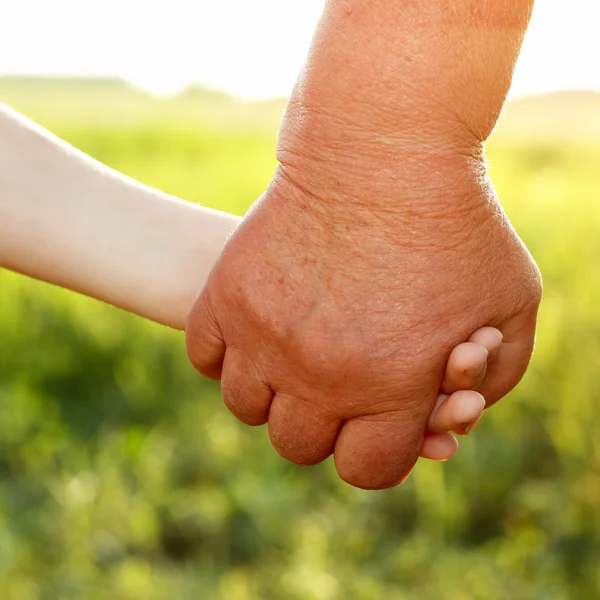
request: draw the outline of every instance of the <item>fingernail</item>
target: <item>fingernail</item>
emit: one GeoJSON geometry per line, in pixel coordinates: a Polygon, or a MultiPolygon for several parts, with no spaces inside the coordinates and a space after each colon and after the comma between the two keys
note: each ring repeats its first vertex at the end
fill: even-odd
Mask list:
{"type": "Polygon", "coordinates": [[[458,428],[453,431],[457,434],[465,436],[470,434],[481,419],[481,415],[478,418],[468,423],[463,424],[458,428]]]}
{"type": "Polygon", "coordinates": [[[439,409],[443,403],[447,400],[449,396],[445,394],[440,394],[432,411],[430,415],[428,423],[428,427],[432,427],[435,420],[435,417],[439,409]]]}
{"type": "Polygon", "coordinates": [[[471,368],[465,369],[465,374],[472,378],[476,378],[478,377],[486,370],[487,366],[487,359],[486,361],[482,363],[471,368]]]}
{"type": "Polygon", "coordinates": [[[474,422],[465,427],[464,432],[465,430],[465,434],[463,435],[469,435],[476,425],[478,423],[474,422]]]}

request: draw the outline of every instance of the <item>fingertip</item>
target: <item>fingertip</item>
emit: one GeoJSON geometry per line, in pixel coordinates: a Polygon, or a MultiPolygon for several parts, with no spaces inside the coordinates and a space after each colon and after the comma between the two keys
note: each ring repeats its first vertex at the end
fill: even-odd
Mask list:
{"type": "Polygon", "coordinates": [[[466,436],[470,434],[481,419],[482,415],[472,421],[462,425],[463,426],[453,429],[454,433],[461,436],[466,436]]]}
{"type": "Polygon", "coordinates": [[[489,354],[487,349],[484,345],[472,342],[467,342],[457,346],[451,353],[448,361],[441,391],[446,394],[451,394],[459,390],[466,390],[475,388],[480,385],[485,375],[489,354]]]}
{"type": "Polygon", "coordinates": [[[504,336],[502,332],[496,328],[492,327],[483,327],[478,330],[469,338],[469,342],[482,345],[486,348],[489,354],[488,362],[491,362],[496,356],[502,344],[504,336]]]}
{"type": "Polygon", "coordinates": [[[451,397],[454,404],[455,402],[454,413],[455,420],[461,424],[467,424],[472,422],[481,417],[485,409],[486,405],[485,399],[479,392],[472,390],[462,390],[457,392],[451,397]]]}
{"type": "Polygon", "coordinates": [[[439,433],[437,434],[426,434],[421,450],[420,455],[424,459],[446,462],[455,456],[459,447],[459,442],[451,433],[439,433]]]}
{"type": "Polygon", "coordinates": [[[480,393],[470,390],[460,390],[445,399],[430,419],[428,427],[429,432],[441,434],[460,428],[464,428],[469,424],[478,420],[483,413],[486,403],[484,398],[480,393]]]}

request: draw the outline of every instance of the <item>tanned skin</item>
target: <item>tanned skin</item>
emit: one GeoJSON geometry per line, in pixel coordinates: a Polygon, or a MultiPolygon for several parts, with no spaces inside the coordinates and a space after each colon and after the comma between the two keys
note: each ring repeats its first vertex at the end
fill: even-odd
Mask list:
{"type": "Polygon", "coordinates": [[[278,146],[279,167],[271,183],[225,248],[187,322],[189,358],[202,374],[221,379],[225,403],[243,421],[254,426],[268,422],[272,443],[281,455],[299,464],[316,464],[333,453],[339,475],[352,485],[369,489],[387,488],[404,481],[415,464],[451,350],[485,324],[499,328],[505,338],[480,390],[490,406],[517,385],[530,361],[542,282],[535,263],[507,219],[486,172],[483,144],[492,131],[503,105],[534,1],[530,0],[329,0],[282,125],[278,146]]]}

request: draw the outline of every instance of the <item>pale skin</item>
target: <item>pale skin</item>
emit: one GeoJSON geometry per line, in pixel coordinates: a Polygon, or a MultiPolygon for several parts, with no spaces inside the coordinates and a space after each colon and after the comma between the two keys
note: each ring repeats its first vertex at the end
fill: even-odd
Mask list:
{"type": "MultiPolygon", "coordinates": [[[[187,316],[215,261],[241,219],[221,212],[208,210],[186,203],[129,179],[91,159],[9,109],[0,108],[0,266],[83,293],[171,327],[184,330],[187,316]]],[[[483,383],[488,365],[492,363],[501,346],[502,336],[498,330],[486,327],[475,332],[467,342],[457,345],[449,357],[438,400],[429,417],[427,432],[420,453],[425,458],[447,460],[456,453],[457,443],[450,431],[465,435],[477,423],[484,409],[485,401],[475,390],[483,383]]]]}
{"type": "Polygon", "coordinates": [[[187,320],[187,338],[189,357],[200,372],[221,380],[225,403],[244,422],[253,425],[268,423],[272,444],[282,456],[300,464],[315,464],[333,454],[339,475],[352,485],[368,489],[387,488],[401,483],[410,473],[423,446],[429,418],[444,383],[444,369],[452,350],[480,328],[490,324],[504,336],[479,390],[489,407],[510,391],[525,373],[533,350],[537,313],[542,291],[540,271],[504,213],[486,172],[483,144],[492,131],[504,103],[534,0],[328,0],[304,69],[297,84],[280,131],[278,149],[279,167],[271,184],[228,243],[187,320]]]}

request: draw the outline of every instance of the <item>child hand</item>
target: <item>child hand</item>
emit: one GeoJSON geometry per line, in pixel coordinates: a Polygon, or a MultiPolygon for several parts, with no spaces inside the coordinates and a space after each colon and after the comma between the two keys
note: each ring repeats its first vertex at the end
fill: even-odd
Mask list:
{"type": "Polygon", "coordinates": [[[458,448],[458,441],[448,432],[453,431],[460,435],[467,435],[481,418],[485,405],[485,399],[475,390],[482,384],[489,363],[494,359],[502,343],[502,335],[499,330],[489,327],[478,329],[465,344],[461,344],[454,349],[449,357],[440,395],[430,417],[424,443],[420,453],[421,457],[436,460],[448,460],[453,457],[458,448]]]}

